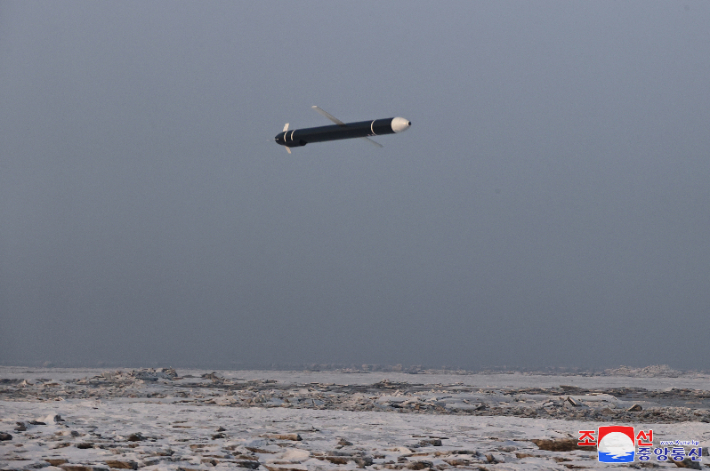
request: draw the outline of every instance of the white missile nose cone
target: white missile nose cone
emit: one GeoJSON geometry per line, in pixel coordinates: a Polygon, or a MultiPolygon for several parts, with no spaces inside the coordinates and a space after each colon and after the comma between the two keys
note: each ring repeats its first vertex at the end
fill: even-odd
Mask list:
{"type": "Polygon", "coordinates": [[[396,117],[392,119],[391,125],[393,132],[397,133],[404,131],[410,127],[411,123],[410,121],[404,118],[400,117],[396,117]]]}

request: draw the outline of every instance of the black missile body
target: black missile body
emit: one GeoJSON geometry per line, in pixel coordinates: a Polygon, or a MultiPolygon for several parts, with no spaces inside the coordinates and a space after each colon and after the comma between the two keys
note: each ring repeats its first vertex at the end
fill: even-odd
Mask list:
{"type": "MultiPolygon", "coordinates": [[[[338,124],[333,125],[289,130],[287,123],[283,131],[275,136],[275,142],[288,148],[304,146],[309,143],[355,138],[366,138],[380,135],[397,133],[405,130],[412,124],[407,119],[399,117],[349,123],[344,123],[328,114],[319,108],[312,107],[338,124]]],[[[377,142],[367,139],[371,142],[381,147],[377,142]]]]}

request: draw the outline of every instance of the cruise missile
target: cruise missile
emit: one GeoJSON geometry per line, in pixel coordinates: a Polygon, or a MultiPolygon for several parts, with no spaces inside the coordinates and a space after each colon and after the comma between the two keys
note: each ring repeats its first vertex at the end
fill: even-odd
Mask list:
{"type": "Polygon", "coordinates": [[[362,138],[379,147],[383,146],[371,139],[370,136],[398,133],[410,128],[411,122],[405,118],[397,117],[349,123],[345,123],[316,106],[312,106],[313,109],[335,123],[335,125],[289,130],[289,123],[286,123],[282,132],[275,136],[276,143],[286,147],[287,152],[291,153],[290,148],[304,146],[309,143],[355,138],[362,138]]]}

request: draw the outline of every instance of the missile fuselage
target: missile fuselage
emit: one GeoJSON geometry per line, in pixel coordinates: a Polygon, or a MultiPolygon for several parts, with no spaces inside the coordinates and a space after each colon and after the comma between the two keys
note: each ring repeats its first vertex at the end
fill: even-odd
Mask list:
{"type": "Polygon", "coordinates": [[[369,137],[400,132],[406,130],[411,124],[407,119],[399,117],[394,118],[378,119],[374,120],[299,129],[283,131],[275,136],[275,141],[279,144],[290,148],[304,146],[309,143],[355,138],[369,137]]]}

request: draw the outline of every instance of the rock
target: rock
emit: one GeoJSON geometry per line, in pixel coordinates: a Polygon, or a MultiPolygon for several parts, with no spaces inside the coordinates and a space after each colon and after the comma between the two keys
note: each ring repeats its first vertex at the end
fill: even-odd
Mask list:
{"type": "Polygon", "coordinates": [[[86,442],[82,443],[79,443],[74,446],[79,449],[87,449],[94,448],[94,445],[91,443],[86,442]]]}
{"type": "Polygon", "coordinates": [[[416,470],[428,469],[432,468],[433,464],[432,462],[423,460],[422,461],[418,461],[410,462],[406,467],[407,469],[416,470]]]}
{"type": "Polygon", "coordinates": [[[14,429],[14,430],[19,432],[28,430],[27,429],[26,426],[24,422],[16,422],[16,426],[14,429]]]}
{"type": "Polygon", "coordinates": [[[223,427],[221,426],[215,431],[219,432],[223,432],[227,430],[223,427]]]}
{"type": "Polygon", "coordinates": [[[38,426],[41,425],[43,426],[47,424],[46,423],[42,421],[34,420],[32,420],[28,422],[29,424],[38,426]]]}
{"type": "Polygon", "coordinates": [[[300,464],[270,464],[268,465],[264,464],[263,466],[270,471],[308,471],[307,466],[300,464]]]}
{"type": "Polygon", "coordinates": [[[221,439],[227,438],[225,437],[227,436],[223,433],[216,433],[218,434],[213,434],[211,437],[212,440],[221,439]]]}
{"type": "Polygon", "coordinates": [[[68,460],[63,458],[44,458],[44,462],[45,461],[51,465],[56,467],[66,463],[68,462],[68,460]]]}
{"type": "Polygon", "coordinates": [[[144,441],[145,439],[145,437],[139,432],[135,433],[133,433],[128,436],[127,441],[134,442],[140,441],[144,441]]]}
{"type": "Polygon", "coordinates": [[[137,462],[130,460],[125,461],[119,460],[108,460],[104,462],[111,468],[120,469],[126,469],[137,470],[138,466],[137,462]]]}
{"type": "Polygon", "coordinates": [[[630,412],[636,412],[644,410],[642,406],[638,404],[634,404],[634,405],[630,407],[630,408],[626,410],[630,412]]]}
{"type": "Polygon", "coordinates": [[[237,460],[233,462],[238,466],[244,468],[251,469],[255,469],[259,468],[260,464],[258,461],[254,460],[237,460]]]}
{"type": "Polygon", "coordinates": [[[168,448],[166,449],[157,449],[152,453],[156,456],[171,456],[175,453],[172,449],[168,448]]]}
{"type": "Polygon", "coordinates": [[[159,375],[171,380],[178,378],[178,374],[175,369],[171,367],[172,368],[162,368],[157,371],[159,375]]]}
{"type": "Polygon", "coordinates": [[[373,458],[369,456],[365,456],[361,457],[356,457],[354,458],[354,462],[356,463],[359,468],[364,468],[373,464],[373,458]]]}
{"type": "Polygon", "coordinates": [[[425,439],[427,440],[422,440],[419,442],[419,446],[442,446],[442,441],[439,439],[425,439]]]}
{"type": "Polygon", "coordinates": [[[444,461],[448,464],[453,467],[460,467],[469,466],[471,462],[471,461],[467,459],[457,458],[450,458],[448,459],[444,459],[444,461]]]}
{"type": "Polygon", "coordinates": [[[7,441],[12,440],[12,435],[8,433],[2,432],[0,432],[0,441],[7,441]]]}
{"type": "Polygon", "coordinates": [[[64,419],[58,414],[51,414],[42,419],[45,423],[55,424],[54,423],[64,422],[64,419]]]}
{"type": "Polygon", "coordinates": [[[692,461],[692,459],[688,458],[683,459],[685,460],[679,461],[674,461],[675,465],[678,467],[694,469],[702,469],[701,466],[700,462],[696,461],[692,461]]]}
{"type": "Polygon", "coordinates": [[[581,404],[570,396],[569,397],[568,395],[567,400],[571,405],[575,407],[579,407],[580,405],[581,404]]]}
{"type": "Polygon", "coordinates": [[[259,453],[261,454],[268,453],[272,454],[277,452],[276,451],[264,449],[264,448],[253,447],[249,446],[245,446],[244,448],[249,451],[253,453],[259,453]]]}
{"type": "Polygon", "coordinates": [[[79,464],[70,464],[66,463],[59,466],[62,470],[67,471],[109,471],[109,468],[102,466],[85,465],[79,464]]]}
{"type": "Polygon", "coordinates": [[[339,439],[338,444],[340,447],[351,446],[354,444],[342,438],[339,439]]]}
{"type": "Polygon", "coordinates": [[[302,441],[302,437],[298,434],[266,434],[265,436],[268,438],[280,440],[301,441],[302,441]]]}
{"type": "Polygon", "coordinates": [[[144,381],[157,381],[160,379],[173,380],[178,377],[177,372],[172,368],[162,368],[156,369],[151,368],[147,369],[134,370],[127,374],[121,371],[117,371],[116,373],[104,373],[103,376],[112,381],[121,380],[132,379],[144,381]]]}
{"type": "Polygon", "coordinates": [[[586,446],[579,446],[577,439],[534,439],[530,441],[537,445],[540,450],[551,451],[571,451],[578,450],[593,451],[593,448],[586,446]]]}

